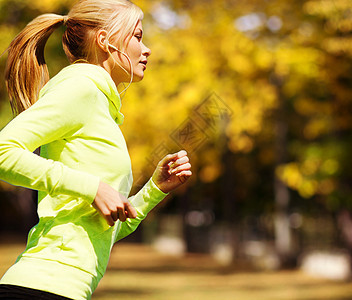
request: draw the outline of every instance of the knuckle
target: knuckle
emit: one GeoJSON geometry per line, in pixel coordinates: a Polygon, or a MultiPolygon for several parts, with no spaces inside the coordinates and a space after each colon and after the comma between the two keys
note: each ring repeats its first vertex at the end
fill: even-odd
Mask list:
{"type": "Polygon", "coordinates": [[[123,208],[124,206],[124,200],[120,200],[122,201],[118,201],[120,202],[115,205],[115,206],[117,210],[119,210],[123,208]]]}
{"type": "Polygon", "coordinates": [[[110,214],[109,210],[105,209],[104,209],[100,211],[102,212],[101,213],[105,216],[111,215],[110,214]]]}
{"type": "Polygon", "coordinates": [[[116,211],[119,212],[123,212],[124,210],[124,205],[119,205],[121,206],[118,206],[116,211]]]}
{"type": "Polygon", "coordinates": [[[109,211],[111,213],[116,213],[117,212],[117,208],[118,207],[114,206],[110,208],[109,211]]]}
{"type": "Polygon", "coordinates": [[[115,205],[115,210],[118,211],[122,209],[123,209],[124,206],[123,201],[118,201],[120,202],[115,205]]]}

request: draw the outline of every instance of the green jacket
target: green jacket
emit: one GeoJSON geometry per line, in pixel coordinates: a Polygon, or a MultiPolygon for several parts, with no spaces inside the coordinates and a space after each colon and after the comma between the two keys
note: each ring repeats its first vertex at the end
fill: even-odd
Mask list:
{"type": "Polygon", "coordinates": [[[47,291],[78,300],[89,299],[106,269],[111,249],[114,243],[134,231],[150,210],[166,196],[150,179],[138,193],[129,199],[139,214],[136,219],[129,219],[125,222],[117,221],[112,228],[107,223],[91,205],[95,197],[100,180],[106,182],[125,196],[129,195],[132,183],[131,163],[126,144],[119,127],[124,118],[120,111],[121,102],[115,85],[109,74],[101,67],[89,64],[74,64],[65,68],[47,83],[40,92],[39,99],[35,104],[12,120],[0,133],[0,179],[16,185],[38,190],[38,208],[39,222],[29,233],[27,247],[14,264],[5,274],[0,282],[4,284],[14,284],[47,291]],[[41,146],[40,157],[31,152],[41,146]]]}

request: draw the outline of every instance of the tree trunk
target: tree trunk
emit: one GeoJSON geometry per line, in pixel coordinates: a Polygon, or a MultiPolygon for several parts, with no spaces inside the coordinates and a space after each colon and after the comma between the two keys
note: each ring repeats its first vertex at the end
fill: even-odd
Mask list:
{"type": "MultiPolygon", "coordinates": [[[[289,209],[290,195],[287,186],[275,175],[274,183],[275,205],[274,223],[275,237],[275,247],[280,260],[281,267],[286,267],[291,266],[293,255],[293,246],[292,235],[289,218],[289,209]]],[[[287,162],[287,127],[288,127],[286,115],[285,100],[281,92],[282,80],[276,76],[273,76],[273,82],[276,86],[278,99],[279,102],[275,117],[276,136],[275,143],[276,167],[287,162]]]]}

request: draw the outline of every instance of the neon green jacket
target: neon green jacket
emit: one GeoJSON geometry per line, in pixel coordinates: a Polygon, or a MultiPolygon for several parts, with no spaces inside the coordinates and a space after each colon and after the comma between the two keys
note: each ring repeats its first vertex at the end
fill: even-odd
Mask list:
{"type": "Polygon", "coordinates": [[[54,293],[77,300],[90,298],[106,269],[111,249],[114,243],[134,231],[150,210],[166,196],[150,179],[135,196],[128,198],[139,214],[136,219],[129,219],[125,222],[117,221],[114,227],[110,227],[107,223],[91,205],[95,197],[100,180],[105,182],[127,197],[130,191],[132,183],[131,163],[125,141],[119,127],[124,118],[120,111],[121,102],[115,85],[110,76],[103,68],[89,64],[74,64],[65,68],[44,86],[36,103],[13,120],[0,132],[0,179],[12,184],[39,190],[38,207],[39,222],[29,233],[27,246],[14,265],[5,273],[0,283],[19,285],[54,293]],[[40,157],[32,153],[37,147],[41,147],[40,157]]]}

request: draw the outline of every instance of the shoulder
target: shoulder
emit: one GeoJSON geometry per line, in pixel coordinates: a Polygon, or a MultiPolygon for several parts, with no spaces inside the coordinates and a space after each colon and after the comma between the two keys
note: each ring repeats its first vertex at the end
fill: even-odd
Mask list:
{"type": "Polygon", "coordinates": [[[117,92],[112,87],[111,79],[103,68],[89,64],[78,64],[76,65],[70,65],[63,69],[46,84],[39,93],[39,98],[35,105],[38,105],[55,107],[64,111],[69,110],[78,110],[77,113],[84,113],[89,110],[102,106],[103,103],[105,107],[112,95],[117,95],[117,92]]]}
{"type": "Polygon", "coordinates": [[[85,95],[89,93],[97,91],[97,87],[93,81],[87,76],[85,74],[65,72],[62,71],[54,77],[44,86],[40,92],[39,97],[40,98],[48,94],[54,93],[59,95],[62,94],[68,96],[71,94],[76,96],[81,94],[85,95]]]}
{"type": "Polygon", "coordinates": [[[46,102],[47,106],[51,104],[57,107],[62,107],[64,108],[68,106],[72,108],[75,107],[81,109],[82,106],[94,104],[97,101],[99,89],[91,78],[85,74],[80,72],[73,72],[65,68],[50,80],[42,89],[39,94],[39,98],[37,102],[46,102]]]}

